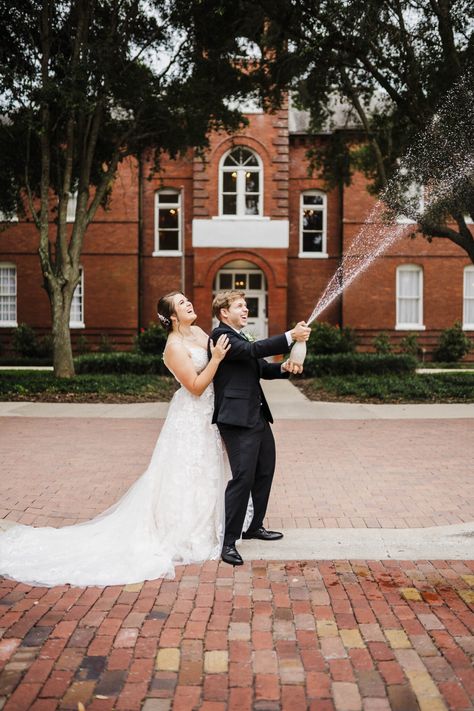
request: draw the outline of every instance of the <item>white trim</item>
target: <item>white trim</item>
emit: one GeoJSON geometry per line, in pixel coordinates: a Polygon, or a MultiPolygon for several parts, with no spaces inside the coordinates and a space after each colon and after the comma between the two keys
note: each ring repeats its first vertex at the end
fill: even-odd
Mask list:
{"type": "Polygon", "coordinates": [[[10,262],[0,262],[0,269],[4,268],[7,269],[14,269],[14,293],[10,294],[5,294],[4,296],[14,297],[14,304],[15,318],[10,320],[0,320],[0,327],[17,327],[18,325],[17,317],[18,299],[17,265],[10,262]]]}
{"type": "Polygon", "coordinates": [[[467,274],[472,273],[474,278],[474,265],[469,265],[464,268],[463,273],[463,314],[462,323],[463,321],[462,329],[468,331],[474,331],[474,323],[466,322],[466,301],[468,298],[474,302],[474,293],[472,297],[467,297],[466,292],[466,284],[467,274]]]}
{"type": "Polygon", "coordinates": [[[325,192],[315,189],[305,190],[300,193],[299,204],[299,258],[328,258],[327,247],[327,196],[325,192]],[[321,251],[304,251],[303,246],[303,212],[306,206],[304,204],[304,196],[312,196],[310,195],[322,197],[323,201],[320,211],[322,212],[322,238],[321,251]]]}
{"type": "Polygon", "coordinates": [[[193,247],[218,247],[243,249],[268,248],[276,248],[287,249],[289,245],[289,220],[274,220],[250,219],[248,215],[247,218],[222,219],[218,218],[208,219],[194,218],[192,224],[192,241],[193,247]]]}
{"type": "Polygon", "coordinates": [[[313,253],[309,252],[299,252],[298,254],[298,258],[305,259],[327,259],[329,256],[327,252],[322,253],[322,252],[313,253]]]}
{"type": "Polygon", "coordinates": [[[426,328],[423,324],[423,270],[421,266],[413,264],[400,264],[396,270],[396,321],[395,330],[426,330],[426,328]],[[404,297],[399,297],[399,274],[404,271],[409,271],[419,273],[419,292],[417,297],[409,297],[418,299],[418,321],[415,323],[404,323],[399,321],[399,300],[404,297]]]}
{"type": "Polygon", "coordinates": [[[152,254],[153,257],[179,257],[183,256],[183,255],[182,251],[162,250],[164,251],[153,251],[152,254]]]}
{"type": "Polygon", "coordinates": [[[264,207],[263,197],[264,187],[264,170],[263,163],[259,154],[254,150],[246,145],[240,144],[235,145],[222,155],[219,162],[218,179],[218,208],[219,218],[255,219],[263,217],[264,207]],[[234,167],[224,167],[224,162],[232,152],[237,149],[243,149],[247,150],[254,155],[258,163],[258,167],[253,166],[243,167],[234,166],[237,173],[236,186],[236,206],[237,212],[234,214],[223,214],[223,177],[225,172],[234,172],[234,167]],[[253,172],[258,173],[259,179],[258,204],[258,215],[249,215],[245,213],[245,172],[253,172]]]}
{"type": "Polygon", "coordinates": [[[212,220],[227,221],[240,221],[244,220],[255,221],[269,221],[272,219],[268,216],[248,215],[241,215],[243,216],[235,215],[219,215],[211,217],[212,220]]]}

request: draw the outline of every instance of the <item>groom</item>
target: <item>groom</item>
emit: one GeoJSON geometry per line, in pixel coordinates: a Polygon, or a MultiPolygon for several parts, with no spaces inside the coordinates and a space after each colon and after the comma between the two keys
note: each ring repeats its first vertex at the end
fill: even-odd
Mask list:
{"type": "Polygon", "coordinates": [[[283,537],[282,533],[266,530],[263,525],[275,467],[275,443],[269,423],[274,422],[260,384],[260,379],[288,378],[290,373],[300,373],[303,367],[288,361],[281,363],[269,363],[263,358],[288,352],[294,340],[308,340],[311,330],[302,322],[284,334],[253,342],[240,332],[247,324],[248,310],[243,291],[224,291],[217,294],[213,301],[213,314],[220,322],[211,335],[214,344],[222,334],[227,335],[231,347],[220,365],[214,378],[215,404],[213,422],[217,424],[228,454],[232,475],[225,492],[226,525],[221,559],[232,565],[240,565],[244,562],[234,544],[241,536],[245,539],[277,540],[283,537]],[[252,497],[254,514],[248,530],[241,534],[250,493],[252,497]]]}

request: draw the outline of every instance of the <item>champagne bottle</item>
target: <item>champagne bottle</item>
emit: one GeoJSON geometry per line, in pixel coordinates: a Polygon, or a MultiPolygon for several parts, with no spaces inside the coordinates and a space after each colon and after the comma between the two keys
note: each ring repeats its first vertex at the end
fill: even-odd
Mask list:
{"type": "Polygon", "coordinates": [[[289,359],[291,362],[296,363],[300,365],[303,365],[306,356],[307,348],[305,341],[296,341],[292,348],[289,359]]]}

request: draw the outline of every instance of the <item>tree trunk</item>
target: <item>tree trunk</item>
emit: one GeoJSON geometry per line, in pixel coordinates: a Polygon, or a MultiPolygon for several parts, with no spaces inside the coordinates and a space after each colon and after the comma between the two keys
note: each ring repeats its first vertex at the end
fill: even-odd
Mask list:
{"type": "Polygon", "coordinates": [[[60,288],[52,292],[50,296],[51,302],[53,346],[54,352],[53,359],[54,373],[56,377],[71,378],[75,375],[70,334],[69,324],[72,295],[66,294],[60,288]]]}

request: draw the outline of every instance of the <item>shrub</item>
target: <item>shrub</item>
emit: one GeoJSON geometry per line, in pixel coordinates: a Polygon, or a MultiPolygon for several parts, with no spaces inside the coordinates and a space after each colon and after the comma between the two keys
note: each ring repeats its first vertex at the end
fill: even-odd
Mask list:
{"type": "Polygon", "coordinates": [[[434,353],[435,360],[443,362],[454,362],[458,361],[471,350],[472,344],[470,340],[463,331],[460,323],[456,322],[451,328],[446,328],[441,334],[439,339],[437,348],[434,353]]]}
{"type": "Polygon", "coordinates": [[[417,358],[419,355],[421,350],[420,347],[417,334],[413,333],[410,333],[400,340],[400,348],[402,353],[405,353],[417,358]]]}
{"type": "Polygon", "coordinates": [[[327,323],[322,323],[316,322],[312,329],[310,337],[307,344],[308,352],[316,355],[321,354],[350,353],[354,353],[357,342],[356,336],[354,330],[347,327],[341,328],[333,326],[327,323]]]}
{"type": "Polygon", "coordinates": [[[99,351],[102,353],[110,353],[114,351],[113,345],[108,335],[109,334],[101,334],[101,336],[99,344],[99,351]]]}
{"type": "Polygon", "coordinates": [[[394,373],[407,374],[415,372],[417,365],[416,359],[411,356],[391,354],[380,355],[357,353],[348,353],[344,354],[320,355],[308,355],[305,361],[303,375],[313,377],[320,377],[324,375],[378,375],[394,373]]]}
{"type": "Polygon", "coordinates": [[[37,342],[36,335],[33,329],[25,323],[21,323],[17,328],[13,330],[12,337],[12,343],[14,351],[20,356],[29,357],[37,357],[37,342]]]}
{"type": "Polygon", "coordinates": [[[81,334],[77,340],[76,343],[76,349],[78,354],[82,355],[86,353],[89,353],[91,349],[90,346],[89,342],[87,338],[84,334],[81,334]]]}
{"type": "Polygon", "coordinates": [[[167,337],[166,331],[157,324],[153,323],[150,323],[148,329],[142,329],[135,339],[135,350],[141,353],[156,355],[163,353],[167,337]]]}
{"type": "Polygon", "coordinates": [[[81,355],[74,359],[75,370],[77,374],[115,374],[119,373],[148,374],[161,374],[168,375],[170,374],[163,362],[161,357],[153,356],[143,354],[124,352],[114,352],[112,353],[97,353],[81,355]]]}
{"type": "Polygon", "coordinates": [[[33,329],[26,324],[22,323],[17,328],[13,330],[12,341],[13,349],[19,356],[27,358],[50,358],[53,351],[53,343],[52,336],[49,334],[38,338],[33,329]]]}
{"type": "Polygon", "coordinates": [[[393,350],[388,334],[385,332],[381,332],[373,339],[372,343],[375,350],[376,354],[380,355],[384,355],[391,354],[393,350]]]}

